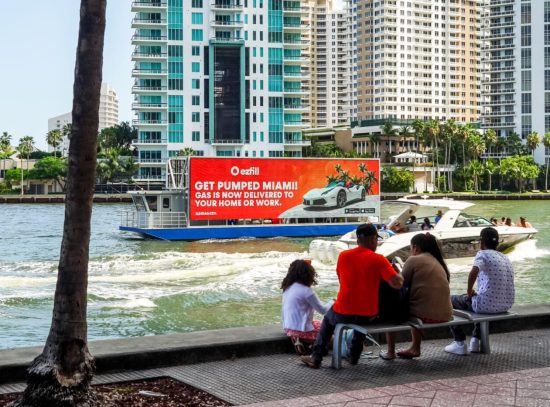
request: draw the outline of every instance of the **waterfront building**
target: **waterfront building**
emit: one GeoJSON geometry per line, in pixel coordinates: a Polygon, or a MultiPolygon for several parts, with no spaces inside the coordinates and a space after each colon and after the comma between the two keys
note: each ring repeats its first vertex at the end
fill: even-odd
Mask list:
{"type": "MultiPolygon", "coordinates": [[[[486,46],[482,53],[488,68],[484,77],[483,90],[487,97],[482,119],[482,128],[493,128],[498,136],[506,138],[512,133],[516,133],[525,142],[529,133],[536,131],[542,136],[550,130],[550,0],[491,0],[487,17],[489,28],[486,46]]],[[[545,150],[542,144],[536,150],[534,156],[537,163],[544,163],[545,150]]],[[[490,152],[493,156],[508,155],[506,149],[490,152]]]]}
{"type": "Polygon", "coordinates": [[[446,120],[451,118],[463,123],[479,121],[480,112],[481,18],[485,9],[486,0],[441,1],[421,0],[406,1],[402,0],[391,0],[385,1],[367,0],[360,3],[357,8],[358,24],[358,120],[391,118],[400,119],[429,119],[446,120]]]}
{"type": "Polygon", "coordinates": [[[343,9],[336,9],[333,0],[309,0],[307,4],[307,13],[304,19],[307,26],[305,37],[308,43],[307,53],[310,59],[308,80],[303,86],[309,91],[304,98],[304,104],[309,105],[310,109],[308,113],[303,115],[311,129],[331,129],[335,127],[349,127],[351,120],[356,114],[355,105],[356,87],[355,74],[356,50],[354,42],[355,34],[353,27],[353,5],[352,1],[345,1],[343,9]]]}
{"type": "Polygon", "coordinates": [[[138,152],[139,172],[135,181],[164,182],[166,159],[192,150],[195,155],[239,157],[299,157],[309,142],[302,139],[303,90],[302,84],[306,77],[303,69],[308,60],[302,52],[307,45],[301,37],[305,29],[302,19],[306,9],[300,0],[193,0],[188,3],[178,0],[139,0],[132,3],[134,35],[132,41],[135,47],[132,57],[134,64],[133,109],[136,117],[134,124],[138,130],[138,139],[133,142],[138,152]]]}
{"type": "MultiPolygon", "coordinates": [[[[102,83],[100,94],[99,119],[99,126],[98,131],[118,124],[118,99],[116,91],[107,83],[102,83]]],[[[65,125],[72,123],[72,112],[68,112],[48,119],[48,132],[54,130],[62,130],[65,125]]],[[[61,152],[63,155],[67,155],[69,147],[69,140],[65,137],[57,148],[57,151],[61,152]]],[[[48,151],[53,152],[54,150],[52,146],[48,146],[48,151]]]]}
{"type": "MultiPolygon", "coordinates": [[[[439,1],[425,0],[390,0],[384,1],[366,0],[357,4],[358,100],[358,121],[352,123],[352,127],[363,127],[355,133],[369,135],[369,128],[379,128],[379,123],[389,119],[396,121],[404,121],[436,119],[441,121],[453,119],[460,123],[479,122],[481,110],[481,65],[482,17],[486,9],[486,0],[443,0],[439,1]]],[[[375,153],[382,157],[399,139],[394,138],[388,142],[388,149],[375,153]]],[[[361,146],[370,143],[367,136],[361,146]]]]}

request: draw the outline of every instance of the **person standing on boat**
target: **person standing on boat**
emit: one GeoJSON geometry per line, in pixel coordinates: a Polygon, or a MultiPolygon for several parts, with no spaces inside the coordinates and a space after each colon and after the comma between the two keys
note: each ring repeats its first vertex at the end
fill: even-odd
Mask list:
{"type": "MultiPolygon", "coordinates": [[[[378,243],[378,230],[373,224],[361,224],[356,231],[358,247],[341,252],[338,258],[336,270],[340,283],[340,287],[336,301],[333,306],[324,316],[319,333],[314,344],[311,356],[302,356],[300,360],[310,368],[320,368],[323,356],[328,350],[330,340],[338,323],[352,323],[362,325],[373,323],[379,312],[379,287],[382,280],[386,281],[392,288],[399,289],[403,283],[403,277],[396,271],[385,257],[375,253],[378,243]]],[[[348,359],[351,364],[357,364],[363,348],[364,334],[354,331],[348,359]]]]}
{"type": "Polygon", "coordinates": [[[438,210],[437,212],[434,220],[435,224],[437,224],[441,218],[443,214],[442,210],[438,210]]]}
{"type": "Polygon", "coordinates": [[[296,351],[300,355],[304,355],[310,353],[311,346],[315,340],[320,328],[321,322],[313,319],[314,310],[323,315],[329,310],[333,303],[332,300],[324,304],[319,299],[311,287],[317,284],[317,273],[311,264],[311,260],[296,260],[291,263],[286,276],[283,280],[281,287],[283,291],[282,308],[282,317],[283,327],[286,333],[291,339],[296,351]]]}
{"type": "MultiPolygon", "coordinates": [[[[486,227],[480,232],[481,242],[481,249],[477,254],[468,278],[467,294],[450,296],[453,308],[461,310],[472,311],[478,313],[490,314],[507,312],[512,307],[515,297],[513,270],[512,263],[506,255],[496,250],[499,242],[499,235],[497,230],[492,227],[486,227]],[[474,288],[477,279],[477,294],[474,288]]],[[[444,348],[446,352],[461,355],[467,354],[465,341],[466,337],[461,326],[450,327],[454,337],[454,342],[444,348]]],[[[481,346],[480,339],[479,324],[475,324],[468,352],[480,352],[481,346]]]]}

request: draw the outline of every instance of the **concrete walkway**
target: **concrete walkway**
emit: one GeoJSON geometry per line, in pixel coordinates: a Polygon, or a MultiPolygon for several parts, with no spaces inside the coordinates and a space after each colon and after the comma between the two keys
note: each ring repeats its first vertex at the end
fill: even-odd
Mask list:
{"type": "MultiPolygon", "coordinates": [[[[170,377],[206,391],[235,405],[278,406],[365,406],[388,405],[415,406],[489,406],[493,405],[550,406],[550,326],[545,322],[546,328],[525,330],[491,335],[492,354],[473,354],[463,357],[445,353],[442,348],[449,343],[450,339],[428,339],[423,342],[422,357],[414,360],[402,360],[384,361],[377,357],[379,348],[369,347],[357,366],[351,366],[345,362],[342,369],[337,371],[330,368],[330,359],[325,359],[321,369],[311,369],[302,364],[296,355],[272,349],[276,353],[250,357],[238,357],[214,361],[142,370],[123,370],[117,373],[99,374],[94,379],[94,383],[107,383],[157,377],[170,377]]],[[[20,391],[25,387],[22,383],[0,385],[0,393],[20,391]]],[[[264,350],[268,352],[272,348],[266,341],[264,350]]],[[[209,352],[206,347],[202,352],[209,352]]]]}

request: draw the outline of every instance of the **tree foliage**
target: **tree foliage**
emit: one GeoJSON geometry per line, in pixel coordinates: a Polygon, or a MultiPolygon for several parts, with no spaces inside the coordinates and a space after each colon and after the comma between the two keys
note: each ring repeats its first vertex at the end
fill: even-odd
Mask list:
{"type": "Polygon", "coordinates": [[[115,149],[119,151],[121,155],[131,155],[131,145],[133,140],[137,139],[138,134],[137,129],[129,124],[129,122],[121,122],[121,123],[111,127],[103,129],[99,134],[98,141],[99,148],[103,152],[110,149],[115,149]]]}
{"type": "Polygon", "coordinates": [[[384,166],[382,170],[382,175],[381,190],[384,192],[409,192],[413,188],[414,182],[414,176],[412,172],[404,169],[400,169],[393,166],[384,166]]]}

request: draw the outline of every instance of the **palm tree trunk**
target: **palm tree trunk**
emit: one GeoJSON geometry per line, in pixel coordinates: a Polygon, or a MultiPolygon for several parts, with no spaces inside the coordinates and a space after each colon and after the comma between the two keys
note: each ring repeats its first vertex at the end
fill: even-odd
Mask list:
{"type": "Polygon", "coordinates": [[[87,324],[86,320],[90,225],[95,177],[99,100],[102,77],[102,59],[104,39],[106,0],[81,0],[80,22],[75,71],[72,125],[73,130],[70,143],[65,218],[51,328],[43,351],[32,363],[28,371],[27,388],[17,406],[48,405],[64,405],[71,399],[73,405],[100,406],[101,402],[93,392],[90,385],[96,364],[87,347],[87,324]]]}
{"type": "Polygon", "coordinates": [[[546,158],[545,179],[545,191],[548,191],[548,168],[549,160],[547,156],[546,158]]]}

